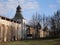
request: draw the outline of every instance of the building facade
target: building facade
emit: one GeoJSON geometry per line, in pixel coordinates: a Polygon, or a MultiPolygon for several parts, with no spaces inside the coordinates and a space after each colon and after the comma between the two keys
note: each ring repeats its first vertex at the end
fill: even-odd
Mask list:
{"type": "Polygon", "coordinates": [[[39,27],[38,32],[34,27],[27,25],[27,40],[29,36],[31,39],[36,39],[49,37],[49,33],[48,29],[45,30],[40,28],[39,27]]]}

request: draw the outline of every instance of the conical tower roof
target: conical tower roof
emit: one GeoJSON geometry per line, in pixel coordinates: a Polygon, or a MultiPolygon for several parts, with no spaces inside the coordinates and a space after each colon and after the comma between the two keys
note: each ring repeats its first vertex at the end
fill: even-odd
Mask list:
{"type": "Polygon", "coordinates": [[[16,13],[13,19],[14,20],[24,19],[23,18],[23,17],[21,13],[21,8],[19,4],[18,7],[16,9],[16,13]]]}

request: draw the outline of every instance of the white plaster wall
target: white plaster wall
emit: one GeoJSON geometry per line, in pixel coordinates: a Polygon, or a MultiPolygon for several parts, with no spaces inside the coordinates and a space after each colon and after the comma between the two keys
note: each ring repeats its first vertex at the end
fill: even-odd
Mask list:
{"type": "Polygon", "coordinates": [[[21,28],[21,24],[17,24],[18,30],[18,39],[20,40],[22,37],[21,28]]]}
{"type": "Polygon", "coordinates": [[[6,20],[0,19],[0,24],[9,25],[11,25],[11,22],[6,20]]]}
{"type": "Polygon", "coordinates": [[[27,20],[23,19],[23,38],[27,37],[26,36],[26,21],[27,20]]]}
{"type": "MultiPolygon", "coordinates": [[[[20,40],[22,37],[21,28],[21,24],[16,23],[5,20],[4,20],[0,18],[0,24],[8,25],[9,26],[13,26],[16,30],[13,31],[17,31],[18,31],[18,37],[20,40]],[[17,28],[18,28],[18,29],[17,30],[17,28]]],[[[16,33],[17,33],[17,32],[14,32],[16,33]]]]}
{"type": "Polygon", "coordinates": [[[40,33],[40,37],[43,38],[44,36],[43,32],[44,33],[41,28],[40,33]]]}

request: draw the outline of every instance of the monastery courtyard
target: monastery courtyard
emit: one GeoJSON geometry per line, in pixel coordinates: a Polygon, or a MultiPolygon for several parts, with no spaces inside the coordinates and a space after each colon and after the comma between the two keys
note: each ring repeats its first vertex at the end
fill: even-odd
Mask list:
{"type": "Polygon", "coordinates": [[[60,38],[56,39],[52,39],[42,40],[26,40],[18,41],[6,42],[1,42],[0,45],[60,45],[60,38]]]}

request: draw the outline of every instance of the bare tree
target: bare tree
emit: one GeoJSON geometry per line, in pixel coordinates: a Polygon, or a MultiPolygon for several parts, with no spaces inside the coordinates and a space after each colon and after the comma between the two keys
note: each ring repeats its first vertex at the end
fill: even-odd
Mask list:
{"type": "Polygon", "coordinates": [[[40,15],[36,13],[37,14],[33,15],[29,23],[30,23],[30,25],[34,27],[35,31],[35,38],[37,38],[39,37],[38,34],[39,36],[38,32],[39,34],[39,29],[41,29],[41,24],[40,26],[41,20],[41,15],[40,15]]]}
{"type": "Polygon", "coordinates": [[[36,26],[34,25],[38,25],[36,24],[41,23],[41,15],[40,15],[36,13],[36,14],[32,16],[31,20],[29,22],[30,25],[34,27],[36,26]]]}
{"type": "Polygon", "coordinates": [[[54,35],[59,35],[60,31],[60,11],[57,11],[51,19],[51,24],[52,26],[51,27],[54,32],[54,35]]]}

